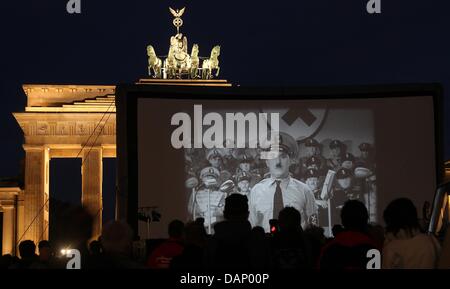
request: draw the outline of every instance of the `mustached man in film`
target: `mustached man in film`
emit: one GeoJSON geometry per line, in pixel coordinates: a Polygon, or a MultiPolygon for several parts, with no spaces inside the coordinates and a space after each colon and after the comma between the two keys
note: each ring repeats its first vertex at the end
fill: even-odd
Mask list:
{"type": "Polygon", "coordinates": [[[370,143],[362,143],[357,147],[360,153],[357,157],[348,152],[347,146],[344,142],[334,139],[320,142],[312,138],[297,140],[285,133],[280,133],[280,143],[277,147],[279,154],[271,159],[261,159],[262,149],[238,148],[185,149],[186,170],[189,199],[188,208],[188,220],[203,219],[206,231],[212,234],[215,222],[223,220],[224,201],[227,196],[234,193],[245,195],[249,201],[250,214],[249,219],[253,226],[262,226],[268,233],[270,229],[269,220],[277,218],[280,210],[287,206],[296,208],[301,214],[303,227],[310,225],[320,226],[330,233],[331,227],[339,217],[341,208],[347,199],[358,199],[364,202],[369,210],[371,222],[376,219],[376,185],[374,149],[370,143]],[[327,174],[332,171],[334,178],[327,184],[327,174]],[[325,195],[322,191],[326,185],[330,188],[325,195]],[[321,152],[324,145],[330,150],[321,152]]]}
{"type": "Polygon", "coordinates": [[[278,156],[266,160],[266,165],[269,171],[269,175],[253,187],[250,194],[250,204],[249,208],[250,212],[250,221],[253,226],[262,226],[266,232],[270,232],[269,220],[273,219],[277,219],[280,211],[285,207],[295,207],[301,214],[303,228],[310,224],[317,212],[317,208],[313,193],[306,184],[290,176],[289,169],[291,165],[291,158],[297,158],[298,149],[296,141],[289,135],[284,133],[280,133],[280,141],[278,147],[278,156]]]}

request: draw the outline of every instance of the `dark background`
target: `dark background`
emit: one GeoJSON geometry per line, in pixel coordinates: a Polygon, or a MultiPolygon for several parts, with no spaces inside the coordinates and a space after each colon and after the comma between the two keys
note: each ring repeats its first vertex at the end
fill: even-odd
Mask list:
{"type": "MultiPolygon", "coordinates": [[[[188,37],[189,52],[193,43],[199,43],[201,56],[208,56],[214,44],[221,44],[221,76],[235,84],[250,86],[288,86],[374,84],[385,83],[440,82],[444,85],[445,112],[450,111],[450,78],[450,43],[448,31],[450,24],[450,1],[404,0],[382,0],[382,15],[371,15],[366,13],[366,0],[248,1],[205,1],[130,0],[124,1],[82,0],[82,15],[69,15],[66,11],[66,0],[4,1],[0,8],[0,66],[2,70],[0,81],[0,147],[2,154],[0,169],[0,176],[13,176],[19,174],[23,139],[22,133],[11,113],[24,110],[26,98],[20,86],[25,83],[74,84],[114,84],[134,81],[147,74],[146,46],[151,43],[159,55],[167,54],[170,36],[175,33],[168,7],[179,8],[187,6],[181,31],[188,37]]],[[[77,163],[68,161],[58,164],[60,183],[52,194],[56,198],[71,200],[81,189],[80,181],[70,173],[79,174],[77,163]]],[[[444,159],[450,159],[450,130],[448,115],[444,116],[445,142],[444,159]]],[[[114,189],[113,174],[104,180],[110,191],[114,189]]],[[[105,202],[112,208],[113,193],[104,194],[105,202]]],[[[106,214],[112,216],[110,209],[105,208],[106,214]]]]}

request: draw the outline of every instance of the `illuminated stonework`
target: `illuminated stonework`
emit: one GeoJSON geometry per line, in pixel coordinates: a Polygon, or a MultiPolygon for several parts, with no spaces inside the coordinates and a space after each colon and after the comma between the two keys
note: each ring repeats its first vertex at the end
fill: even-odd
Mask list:
{"type": "Polygon", "coordinates": [[[2,255],[9,254],[15,255],[15,247],[17,232],[17,226],[23,219],[23,191],[19,187],[15,186],[2,186],[0,189],[0,211],[3,215],[2,234],[2,248],[1,253],[2,255]]]}
{"type": "Polygon", "coordinates": [[[49,214],[49,161],[53,158],[82,158],[82,204],[95,218],[94,223],[93,238],[97,238],[101,234],[102,213],[102,158],[107,157],[116,158],[116,124],[114,86],[68,85],[24,85],[23,88],[27,96],[27,106],[23,112],[13,114],[24,133],[25,141],[23,147],[26,153],[25,168],[23,225],[18,226],[17,235],[18,240],[30,239],[36,242],[48,238],[49,214]]]}
{"type": "MultiPolygon", "coordinates": [[[[116,121],[115,86],[95,85],[47,85],[25,84],[23,89],[27,97],[27,105],[23,112],[12,113],[24,133],[25,169],[24,190],[14,187],[0,188],[0,209],[4,213],[3,253],[11,252],[16,253],[18,243],[23,240],[33,240],[36,244],[41,240],[48,239],[49,224],[49,189],[50,177],[49,173],[50,159],[55,158],[82,158],[82,204],[95,218],[93,233],[93,238],[97,238],[101,234],[102,214],[102,192],[103,158],[116,158],[116,121]],[[12,208],[14,200],[18,200],[12,208]]],[[[193,86],[215,86],[228,87],[232,85],[225,80],[157,79],[141,79],[135,84],[140,85],[193,86]]],[[[117,205],[118,219],[127,215],[123,204],[127,200],[121,200],[122,207],[117,205]]]]}

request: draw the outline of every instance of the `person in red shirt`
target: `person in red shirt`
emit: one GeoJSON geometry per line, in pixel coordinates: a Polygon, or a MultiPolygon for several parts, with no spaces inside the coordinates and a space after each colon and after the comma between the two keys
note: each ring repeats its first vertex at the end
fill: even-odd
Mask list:
{"type": "Polygon", "coordinates": [[[182,241],[184,233],[184,223],[179,220],[174,220],[169,224],[168,229],[169,239],[164,242],[153,250],[146,265],[152,269],[168,269],[170,265],[172,258],[181,254],[184,248],[182,241]]]}
{"type": "Polygon", "coordinates": [[[381,246],[376,241],[372,239],[369,233],[368,217],[368,213],[364,204],[357,200],[348,200],[344,205],[341,211],[341,219],[344,230],[336,235],[334,239],[327,244],[322,249],[321,255],[319,258],[318,268],[322,270],[365,270],[369,260],[367,256],[368,250],[375,249],[381,251],[381,246]]]}

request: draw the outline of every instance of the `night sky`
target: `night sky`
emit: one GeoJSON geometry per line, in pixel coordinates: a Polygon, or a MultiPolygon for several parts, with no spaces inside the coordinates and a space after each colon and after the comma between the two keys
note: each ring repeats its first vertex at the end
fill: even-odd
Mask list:
{"type": "MultiPolygon", "coordinates": [[[[450,159],[450,130],[448,113],[450,109],[450,2],[422,0],[382,0],[382,14],[372,16],[366,12],[366,0],[250,1],[219,1],[193,0],[189,1],[137,0],[117,1],[95,0],[82,0],[82,15],[69,15],[66,11],[66,1],[43,0],[29,1],[2,1],[0,23],[1,30],[0,65],[2,71],[0,82],[1,103],[0,108],[0,146],[2,154],[0,176],[18,175],[21,159],[24,155],[22,148],[23,139],[21,130],[11,113],[23,110],[27,99],[20,86],[25,83],[66,84],[111,84],[132,82],[145,76],[147,71],[146,45],[152,44],[159,55],[167,54],[169,39],[175,32],[168,6],[175,8],[187,7],[181,32],[188,37],[189,52],[193,43],[199,43],[201,56],[209,56],[211,48],[217,44],[221,45],[221,76],[235,84],[250,86],[301,86],[441,82],[445,92],[445,159],[450,159]]],[[[59,172],[58,184],[72,184],[72,191],[81,189],[81,181],[59,172]]],[[[58,164],[62,172],[78,172],[77,163],[68,161],[58,164]],[[64,165],[72,168],[65,171],[64,165]]],[[[59,194],[62,198],[73,199],[69,190],[59,194]]],[[[109,178],[113,175],[109,167],[109,178]]],[[[115,180],[107,180],[112,185],[115,180]]]]}

